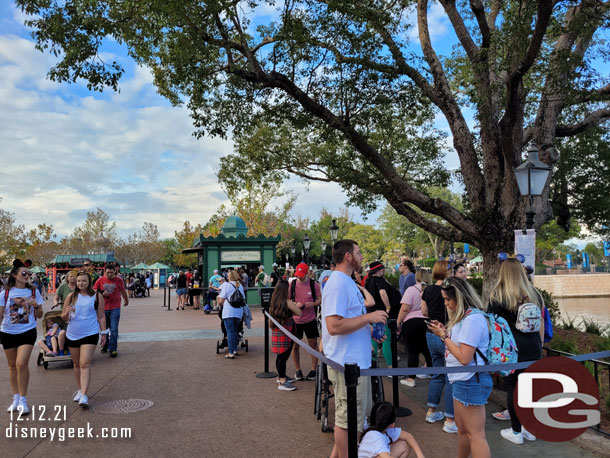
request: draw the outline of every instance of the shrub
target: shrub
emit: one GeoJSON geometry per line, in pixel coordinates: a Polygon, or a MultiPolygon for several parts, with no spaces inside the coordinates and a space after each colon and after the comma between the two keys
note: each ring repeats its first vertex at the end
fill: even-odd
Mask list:
{"type": "Polygon", "coordinates": [[[576,325],[575,318],[571,318],[567,313],[566,315],[566,319],[562,320],[560,327],[567,330],[577,330],[578,326],[576,325]]]}
{"type": "Polygon", "coordinates": [[[476,275],[468,278],[468,282],[472,285],[479,295],[482,295],[483,281],[483,276],[481,275],[476,275]]]}
{"type": "Polygon", "coordinates": [[[572,354],[579,354],[578,346],[575,338],[561,338],[560,336],[556,336],[551,342],[551,347],[552,349],[572,354]]]}
{"type": "Polygon", "coordinates": [[[596,322],[592,318],[588,318],[584,317],[586,318],[582,318],[581,323],[584,328],[585,332],[596,335],[602,336],[608,329],[608,325],[602,325],[596,322]]]}
{"type": "Polygon", "coordinates": [[[387,281],[393,286],[397,289],[399,289],[399,282],[400,274],[397,270],[396,272],[388,270],[386,270],[384,276],[387,281]]]}

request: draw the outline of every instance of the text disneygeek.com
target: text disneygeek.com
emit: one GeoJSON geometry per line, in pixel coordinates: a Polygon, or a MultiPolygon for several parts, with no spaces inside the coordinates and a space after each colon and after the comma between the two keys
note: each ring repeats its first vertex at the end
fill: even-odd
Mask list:
{"type": "Polygon", "coordinates": [[[15,423],[11,422],[9,427],[5,429],[5,437],[8,439],[25,439],[30,438],[47,439],[52,442],[54,441],[63,442],[67,439],[107,438],[118,439],[130,439],[132,434],[131,428],[120,428],[116,427],[110,428],[106,427],[98,428],[96,432],[89,422],[83,427],[73,427],[59,426],[55,427],[35,426],[26,425],[22,423],[15,423]]]}

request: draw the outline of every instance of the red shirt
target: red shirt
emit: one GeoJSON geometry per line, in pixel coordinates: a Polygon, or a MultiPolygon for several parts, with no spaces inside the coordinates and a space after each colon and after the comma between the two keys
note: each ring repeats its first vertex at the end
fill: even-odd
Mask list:
{"type": "MultiPolygon", "coordinates": [[[[306,277],[305,281],[299,281],[299,279],[294,279],[295,285],[295,302],[303,304],[308,303],[312,303],[314,302],[311,288],[310,279],[306,277]]],[[[316,313],[314,307],[307,307],[302,310],[301,316],[294,316],[294,322],[298,324],[304,324],[316,320],[316,313]]],[[[314,281],[316,297],[316,301],[321,298],[321,294],[320,285],[314,281]]],[[[292,288],[291,284],[290,288],[292,288]]]]}
{"type": "Polygon", "coordinates": [[[101,276],[95,283],[93,289],[101,293],[106,292],[110,294],[103,296],[105,305],[105,310],[110,310],[120,308],[121,304],[121,293],[125,291],[125,286],[123,280],[117,276],[113,280],[109,280],[106,276],[101,276]]]}
{"type": "Polygon", "coordinates": [[[187,286],[191,287],[192,279],[193,275],[189,272],[187,272],[186,275],[187,282],[187,286]]]}

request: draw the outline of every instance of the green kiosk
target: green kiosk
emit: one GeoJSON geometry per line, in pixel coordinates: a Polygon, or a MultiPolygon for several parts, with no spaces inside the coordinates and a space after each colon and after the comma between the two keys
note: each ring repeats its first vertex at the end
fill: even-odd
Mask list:
{"type": "MultiPolygon", "coordinates": [[[[202,274],[205,287],[214,270],[244,267],[251,278],[253,272],[258,274],[258,267],[263,264],[266,275],[270,274],[276,258],[276,246],[281,241],[281,236],[267,238],[262,235],[247,237],[248,229],[244,220],[237,216],[233,215],[226,219],[220,235],[216,237],[205,237],[200,234],[198,238],[194,240],[192,248],[183,250],[183,253],[197,253],[199,270],[202,274]]],[[[258,288],[249,286],[247,296],[247,303],[255,305],[260,303],[258,288]]]]}

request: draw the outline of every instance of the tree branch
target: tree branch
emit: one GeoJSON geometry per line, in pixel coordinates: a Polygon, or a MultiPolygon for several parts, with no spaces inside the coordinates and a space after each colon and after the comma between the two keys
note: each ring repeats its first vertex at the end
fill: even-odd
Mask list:
{"type": "Polygon", "coordinates": [[[583,132],[590,127],[596,126],[610,119],[610,109],[606,108],[607,109],[600,109],[593,112],[588,115],[581,121],[575,124],[569,125],[558,125],[555,132],[556,137],[568,137],[576,135],[583,132]]]}
{"type": "MultiPolygon", "coordinates": [[[[478,53],[479,51],[464,23],[460,14],[457,10],[454,0],[439,0],[452,24],[455,32],[469,59],[474,64],[478,59],[478,53]]],[[[421,31],[420,33],[420,40],[421,38],[421,31]]],[[[427,1],[426,4],[427,9],[427,1]]]]}
{"type": "Polygon", "coordinates": [[[485,15],[485,9],[483,4],[481,0],[470,0],[470,5],[473,12],[476,18],[481,32],[482,38],[481,48],[486,49],[490,47],[491,41],[491,34],[489,26],[487,19],[485,15]]]}

